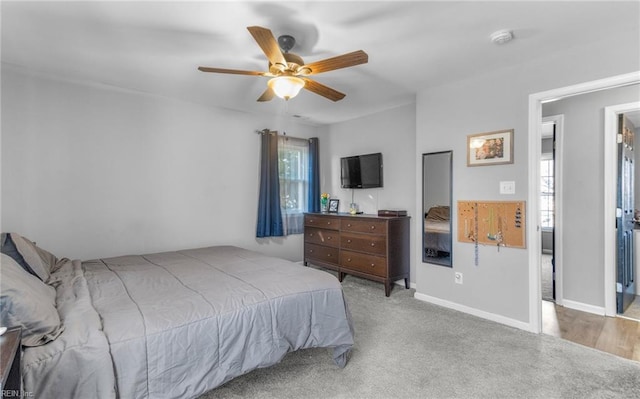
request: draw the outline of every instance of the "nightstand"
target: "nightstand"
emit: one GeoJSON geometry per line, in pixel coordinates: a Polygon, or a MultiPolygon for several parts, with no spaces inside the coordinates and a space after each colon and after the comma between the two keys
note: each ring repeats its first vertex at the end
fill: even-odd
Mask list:
{"type": "Polygon", "coordinates": [[[2,385],[1,384],[2,397],[21,395],[21,371],[20,367],[21,359],[21,327],[14,327],[8,329],[0,338],[0,373],[2,385]]]}

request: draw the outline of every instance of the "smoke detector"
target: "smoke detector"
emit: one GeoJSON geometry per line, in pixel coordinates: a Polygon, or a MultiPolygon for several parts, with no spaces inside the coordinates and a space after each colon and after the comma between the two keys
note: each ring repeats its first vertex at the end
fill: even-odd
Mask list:
{"type": "Polygon", "coordinates": [[[500,30],[493,33],[492,33],[490,37],[492,42],[499,45],[504,44],[512,40],[513,39],[513,35],[512,31],[508,30],[500,30]]]}

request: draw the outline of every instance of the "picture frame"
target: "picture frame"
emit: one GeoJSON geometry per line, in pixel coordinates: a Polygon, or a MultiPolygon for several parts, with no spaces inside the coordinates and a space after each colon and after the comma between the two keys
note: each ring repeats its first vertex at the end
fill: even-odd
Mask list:
{"type": "Polygon", "coordinates": [[[331,213],[337,213],[339,208],[339,199],[335,199],[331,198],[330,200],[329,198],[328,212],[331,213]]]}
{"type": "Polygon", "coordinates": [[[490,165],[511,164],[514,162],[513,153],[513,139],[514,129],[503,130],[476,134],[467,136],[467,166],[483,166],[490,165]]]}

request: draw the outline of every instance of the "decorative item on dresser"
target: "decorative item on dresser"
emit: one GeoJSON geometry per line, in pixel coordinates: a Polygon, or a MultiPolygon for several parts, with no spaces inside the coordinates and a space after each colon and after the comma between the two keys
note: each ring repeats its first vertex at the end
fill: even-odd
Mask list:
{"type": "Polygon", "coordinates": [[[390,295],[391,283],[404,278],[406,288],[409,288],[409,230],[409,216],[394,217],[380,217],[372,215],[329,214],[307,213],[305,219],[304,264],[312,263],[338,272],[338,277],[341,282],[345,274],[349,274],[384,283],[386,296],[390,295]]]}

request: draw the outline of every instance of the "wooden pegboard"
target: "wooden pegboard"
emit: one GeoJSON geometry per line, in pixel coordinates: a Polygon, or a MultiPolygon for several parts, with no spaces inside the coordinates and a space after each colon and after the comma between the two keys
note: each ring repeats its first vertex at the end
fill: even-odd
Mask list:
{"type": "Polygon", "coordinates": [[[458,242],[476,243],[476,235],[478,244],[495,245],[517,248],[526,248],[525,234],[526,224],[525,201],[458,201],[457,228],[458,226],[458,242]]]}

